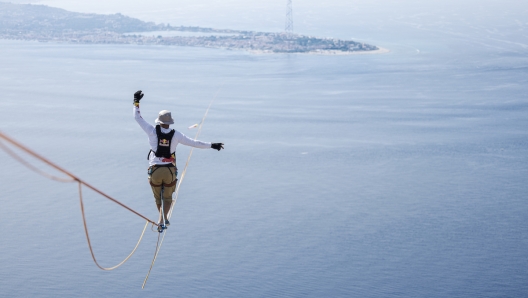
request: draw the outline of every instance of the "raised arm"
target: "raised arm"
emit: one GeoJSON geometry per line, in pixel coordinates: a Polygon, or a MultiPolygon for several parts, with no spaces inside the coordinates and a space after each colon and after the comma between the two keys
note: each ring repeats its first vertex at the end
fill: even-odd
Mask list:
{"type": "Polygon", "coordinates": [[[152,134],[153,130],[154,132],[154,127],[144,120],[141,115],[139,105],[140,101],[144,95],[141,90],[138,90],[134,95],[134,107],[133,109],[134,117],[136,121],[144,131],[148,134],[152,134]]]}

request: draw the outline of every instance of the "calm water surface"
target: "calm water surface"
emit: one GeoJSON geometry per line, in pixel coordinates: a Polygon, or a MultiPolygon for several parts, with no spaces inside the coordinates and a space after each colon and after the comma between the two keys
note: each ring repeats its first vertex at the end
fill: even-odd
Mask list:
{"type": "MultiPolygon", "coordinates": [[[[75,45],[0,40],[0,129],[150,218],[157,218],[146,176],[147,138],[132,117],[132,93],[141,88],[146,94],[142,102],[142,115],[152,123],[160,109],[171,109],[176,122],[174,127],[191,136],[196,132],[186,128],[200,121],[211,99],[219,92],[206,120],[200,140],[226,143],[226,151],[194,150],[165,241],[145,290],[140,288],[153,256],[157,234],[149,230],[132,260],[114,272],[103,272],[93,264],[84,238],[76,185],[50,181],[28,170],[0,151],[0,263],[0,294],[7,297],[52,296],[87,297],[103,296],[260,297],[522,297],[528,292],[528,185],[528,53],[522,33],[511,35],[512,30],[498,26],[487,36],[480,30],[450,36],[448,23],[414,37],[411,24],[405,42],[397,29],[372,36],[392,52],[382,55],[322,56],[310,55],[255,55],[239,51],[149,46],[75,45]]],[[[88,223],[96,255],[103,266],[115,265],[132,249],[145,222],[88,190],[84,190],[88,223]]],[[[178,147],[178,166],[182,171],[189,149],[178,147]]]]}

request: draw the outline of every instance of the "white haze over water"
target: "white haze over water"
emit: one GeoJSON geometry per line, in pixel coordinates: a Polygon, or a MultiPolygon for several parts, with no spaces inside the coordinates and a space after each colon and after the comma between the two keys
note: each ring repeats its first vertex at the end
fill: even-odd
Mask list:
{"type": "MultiPolygon", "coordinates": [[[[0,264],[0,296],[13,297],[177,296],[199,297],[523,297],[528,291],[528,184],[528,3],[520,1],[381,1],[294,1],[295,32],[310,35],[350,38],[391,49],[389,54],[337,56],[295,55],[255,55],[240,51],[174,47],[107,45],[77,45],[0,40],[0,129],[150,218],[157,217],[146,178],[147,138],[132,118],[132,95],[138,88],[146,92],[142,107],[144,117],[152,122],[161,108],[173,111],[176,128],[193,135],[186,127],[199,122],[215,92],[220,91],[205,123],[201,140],[226,143],[226,151],[195,150],[169,230],[146,290],[140,290],[154,251],[156,234],[149,231],[134,257],[117,271],[102,272],[92,263],[84,237],[75,185],[57,183],[38,176],[0,152],[0,264]]],[[[46,4],[80,12],[121,13],[149,21],[209,27],[267,31],[282,31],[286,1],[161,1],[139,2],[111,1],[42,1],[46,4]]],[[[145,222],[86,190],[88,223],[97,257],[104,266],[114,265],[131,250],[145,222]]],[[[189,149],[180,146],[177,162],[181,172],[189,149]]]]}

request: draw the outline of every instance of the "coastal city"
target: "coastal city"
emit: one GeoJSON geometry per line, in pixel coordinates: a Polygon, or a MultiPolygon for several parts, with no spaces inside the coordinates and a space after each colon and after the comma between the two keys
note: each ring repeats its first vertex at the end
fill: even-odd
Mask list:
{"type": "Polygon", "coordinates": [[[148,35],[148,32],[142,35],[136,34],[130,35],[107,31],[93,32],[76,32],[76,31],[57,33],[47,32],[32,32],[15,33],[11,32],[4,32],[0,33],[0,38],[6,39],[33,40],[41,42],[62,42],[88,44],[130,44],[182,46],[214,48],[237,49],[255,51],[283,53],[289,52],[294,53],[325,51],[340,51],[345,52],[368,51],[378,50],[378,48],[370,45],[350,41],[346,41],[335,39],[326,39],[281,33],[264,33],[256,32],[249,34],[230,35],[226,36],[222,35],[200,36],[174,36],[148,35]]]}
{"type": "Polygon", "coordinates": [[[60,42],[86,44],[126,44],[180,46],[229,49],[259,52],[282,53],[321,53],[325,52],[344,53],[370,52],[380,50],[375,46],[349,40],[345,40],[298,35],[290,32],[272,33],[196,27],[174,26],[167,24],[155,24],[151,22],[145,22],[119,14],[106,15],[77,13],[55,8],[39,5],[0,3],[0,39],[29,40],[44,42],[60,42]],[[170,32],[174,33],[183,32],[187,35],[169,34],[159,34],[170,32]],[[197,33],[195,37],[191,33],[197,33]]]}

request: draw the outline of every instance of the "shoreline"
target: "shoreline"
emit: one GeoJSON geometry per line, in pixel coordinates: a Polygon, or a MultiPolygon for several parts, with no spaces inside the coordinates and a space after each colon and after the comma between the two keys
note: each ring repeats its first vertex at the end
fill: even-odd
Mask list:
{"type": "Polygon", "coordinates": [[[368,51],[358,51],[346,52],[334,50],[329,50],[313,51],[307,52],[307,54],[318,55],[364,55],[381,54],[385,54],[390,52],[390,50],[385,48],[378,47],[378,50],[368,51]]]}
{"type": "MultiPolygon", "coordinates": [[[[378,47],[378,50],[368,51],[349,51],[349,52],[334,50],[319,50],[303,52],[295,52],[291,53],[287,52],[276,52],[265,50],[249,50],[248,52],[252,54],[260,55],[267,54],[297,54],[301,55],[306,54],[310,55],[333,56],[357,55],[366,55],[381,54],[385,54],[391,52],[389,49],[378,47]]],[[[243,50],[245,49],[229,48],[225,48],[231,50],[243,50]]]]}
{"type": "Polygon", "coordinates": [[[109,42],[103,43],[96,42],[92,43],[74,42],[66,40],[43,40],[19,38],[10,38],[0,37],[0,40],[23,41],[28,42],[65,44],[88,45],[143,45],[147,46],[152,45],[171,47],[195,47],[207,49],[212,49],[236,51],[241,51],[256,55],[275,54],[286,54],[309,55],[332,56],[359,55],[364,55],[385,54],[391,52],[389,49],[378,47],[378,50],[362,51],[351,51],[329,50],[317,50],[301,52],[278,52],[270,50],[250,50],[245,48],[227,47],[184,45],[158,44],[148,44],[126,43],[109,42]]]}

